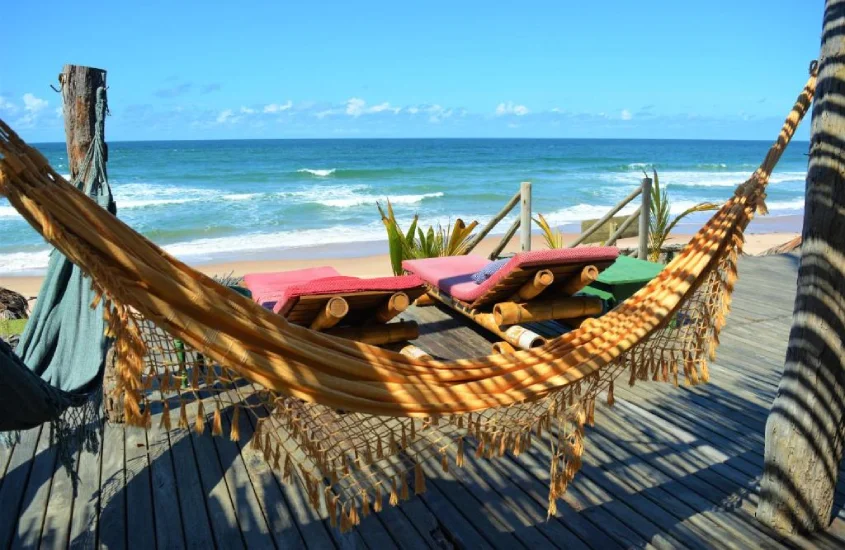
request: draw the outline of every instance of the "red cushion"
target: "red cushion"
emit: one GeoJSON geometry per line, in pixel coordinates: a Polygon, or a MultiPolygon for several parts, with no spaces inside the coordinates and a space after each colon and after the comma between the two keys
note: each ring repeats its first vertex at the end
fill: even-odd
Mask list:
{"type": "Polygon", "coordinates": [[[276,303],[272,310],[277,313],[285,312],[299,296],[354,294],[360,292],[375,292],[379,291],[392,292],[414,289],[423,285],[423,280],[414,275],[373,278],[339,277],[332,277],[313,280],[305,283],[287,286],[276,297],[276,303]]]}
{"type": "Polygon", "coordinates": [[[340,276],[340,272],[329,266],[318,267],[279,272],[257,273],[248,274],[244,276],[244,284],[252,293],[253,299],[260,304],[265,304],[269,302],[275,302],[279,293],[288,286],[322,278],[340,276]]]}

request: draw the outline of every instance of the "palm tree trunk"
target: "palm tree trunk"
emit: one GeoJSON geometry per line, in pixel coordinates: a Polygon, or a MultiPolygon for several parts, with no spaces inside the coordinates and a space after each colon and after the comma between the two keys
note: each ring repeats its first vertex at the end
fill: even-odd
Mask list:
{"type": "Polygon", "coordinates": [[[825,528],[830,521],[839,466],[843,452],[843,418],[845,414],[845,221],[845,56],[845,0],[826,0],[819,75],[813,112],[809,167],[807,178],[803,241],[793,319],[783,375],[766,425],[765,442],[765,462],[757,518],[762,522],[785,532],[806,532],[825,528]]]}

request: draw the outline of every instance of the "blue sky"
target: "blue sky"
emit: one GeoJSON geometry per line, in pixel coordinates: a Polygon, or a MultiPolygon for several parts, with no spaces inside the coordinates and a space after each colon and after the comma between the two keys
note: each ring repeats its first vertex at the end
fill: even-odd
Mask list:
{"type": "MultiPolygon", "coordinates": [[[[388,137],[562,137],[772,139],[805,80],[808,62],[818,55],[823,2],[803,0],[715,0],[700,2],[646,0],[481,2],[472,1],[242,2],[189,1],[85,3],[32,1],[11,2],[4,10],[4,53],[0,58],[0,116],[30,141],[63,141],[60,99],[50,88],[64,63],[91,65],[108,70],[111,113],[106,132],[109,140],[388,137]]],[[[808,137],[806,123],[798,136],[808,137]]]]}

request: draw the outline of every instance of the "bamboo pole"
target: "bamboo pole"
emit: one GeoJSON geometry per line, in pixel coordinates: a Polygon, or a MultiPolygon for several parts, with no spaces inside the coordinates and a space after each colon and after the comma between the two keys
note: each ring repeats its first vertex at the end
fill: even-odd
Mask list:
{"type": "Polygon", "coordinates": [[[540,294],[554,282],[554,274],[549,270],[545,269],[536,272],[534,277],[525,283],[511,299],[511,301],[521,302],[531,300],[540,294]]]}
{"type": "Polygon", "coordinates": [[[572,243],[567,246],[570,247],[574,247],[580,244],[599,229],[602,225],[612,218],[616,214],[629,203],[642,193],[642,186],[638,186],[634,191],[621,201],[604,216],[583,233],[572,243]]]}
{"type": "Polygon", "coordinates": [[[429,295],[467,317],[513,346],[523,349],[529,349],[544,345],[547,340],[543,337],[523,327],[513,326],[504,330],[496,323],[493,314],[480,312],[470,308],[433,288],[429,295]]]}
{"type": "Polygon", "coordinates": [[[532,221],[531,217],[532,207],[531,182],[522,182],[520,187],[521,203],[520,219],[521,237],[521,251],[526,252],[531,250],[531,233],[532,221]]]}
{"type": "Polygon", "coordinates": [[[420,295],[415,301],[414,304],[417,307],[426,307],[435,305],[435,300],[427,293],[420,295]]]}
{"type": "Polygon", "coordinates": [[[503,236],[498,245],[494,249],[489,256],[489,260],[496,260],[501,253],[513,237],[521,224],[521,220],[518,217],[512,224],[503,236]]]}
{"type": "Polygon", "coordinates": [[[404,322],[391,323],[380,325],[374,325],[351,327],[334,328],[324,331],[328,334],[355,341],[373,345],[380,345],[416,339],[419,335],[419,327],[417,322],[413,321],[402,321],[404,322]]]}
{"type": "Polygon", "coordinates": [[[336,296],[329,299],[326,304],[311,323],[309,329],[317,331],[322,331],[335,326],[346,316],[349,311],[349,307],[347,301],[341,297],[336,296]]]}
{"type": "Polygon", "coordinates": [[[375,317],[375,321],[382,323],[386,323],[407,309],[411,303],[407,293],[399,291],[391,295],[389,299],[382,304],[377,311],[375,317]]]}
{"type": "Polygon", "coordinates": [[[431,355],[420,348],[414,345],[409,344],[401,348],[399,351],[402,354],[415,359],[432,359],[431,355]]]}
{"type": "Polygon", "coordinates": [[[599,269],[592,265],[587,265],[579,272],[567,279],[561,287],[561,293],[570,296],[580,291],[598,278],[599,274],[599,269]]]}
{"type": "Polygon", "coordinates": [[[634,221],[639,220],[642,207],[638,207],[616,230],[608,239],[605,244],[608,246],[613,246],[621,236],[633,223],[634,221]]]}
{"type": "Polygon", "coordinates": [[[513,302],[503,302],[495,305],[492,316],[496,325],[500,327],[521,324],[521,323],[563,319],[599,314],[602,310],[602,302],[600,298],[589,296],[578,296],[545,301],[536,301],[520,304],[513,302]]]}
{"type": "Polygon", "coordinates": [[[651,199],[652,179],[647,177],[642,179],[642,203],[640,215],[639,232],[639,245],[638,256],[640,260],[648,260],[649,227],[651,208],[651,199]]]}
{"type": "Polygon", "coordinates": [[[511,212],[516,205],[520,201],[521,193],[516,193],[506,204],[502,210],[492,218],[484,228],[478,233],[467,247],[464,254],[469,254],[488,234],[507,214],[511,212]]]}
{"type": "Polygon", "coordinates": [[[494,354],[508,355],[512,354],[516,351],[512,345],[507,342],[501,341],[502,342],[497,342],[492,345],[492,350],[494,354]]]}

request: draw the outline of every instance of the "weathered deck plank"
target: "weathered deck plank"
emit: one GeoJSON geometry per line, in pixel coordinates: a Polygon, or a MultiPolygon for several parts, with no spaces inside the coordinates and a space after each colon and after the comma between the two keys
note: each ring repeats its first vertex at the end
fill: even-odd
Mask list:
{"type": "MultiPolygon", "coordinates": [[[[330,528],[324,515],[312,511],[298,484],[285,484],[248,445],[254,426],[250,415],[240,415],[241,442],[177,431],[167,435],[107,425],[100,457],[83,455],[79,461],[80,493],[74,499],[69,481],[49,444],[49,430],[30,430],[14,448],[0,448],[0,547],[62,547],[69,543],[90,543],[93,528],[102,547],[112,548],[157,546],[359,548],[542,547],[591,548],[753,546],[835,548],[845,546],[845,482],[838,487],[836,516],[828,532],[809,538],[782,538],[754,520],[763,455],[763,428],[779,379],[791,320],[796,264],[792,256],[740,259],[740,279],[717,361],[711,367],[711,383],[693,388],[650,383],[616,384],[616,407],[598,406],[596,428],[588,429],[583,469],[558,505],[558,515],[546,522],[548,461],[546,451],[538,447],[516,458],[477,460],[468,441],[465,469],[456,469],[452,453],[448,474],[435,463],[425,465],[428,493],[365,519],[357,531],[343,536],[330,528]]],[[[438,307],[409,310],[402,315],[421,322],[420,347],[439,357],[456,358],[489,353],[491,340],[485,332],[438,307]]],[[[233,417],[228,410],[223,418],[225,434],[233,417]]],[[[189,405],[189,417],[193,422],[197,404],[189,405]]],[[[214,411],[214,401],[206,400],[206,412],[214,411]]]]}

